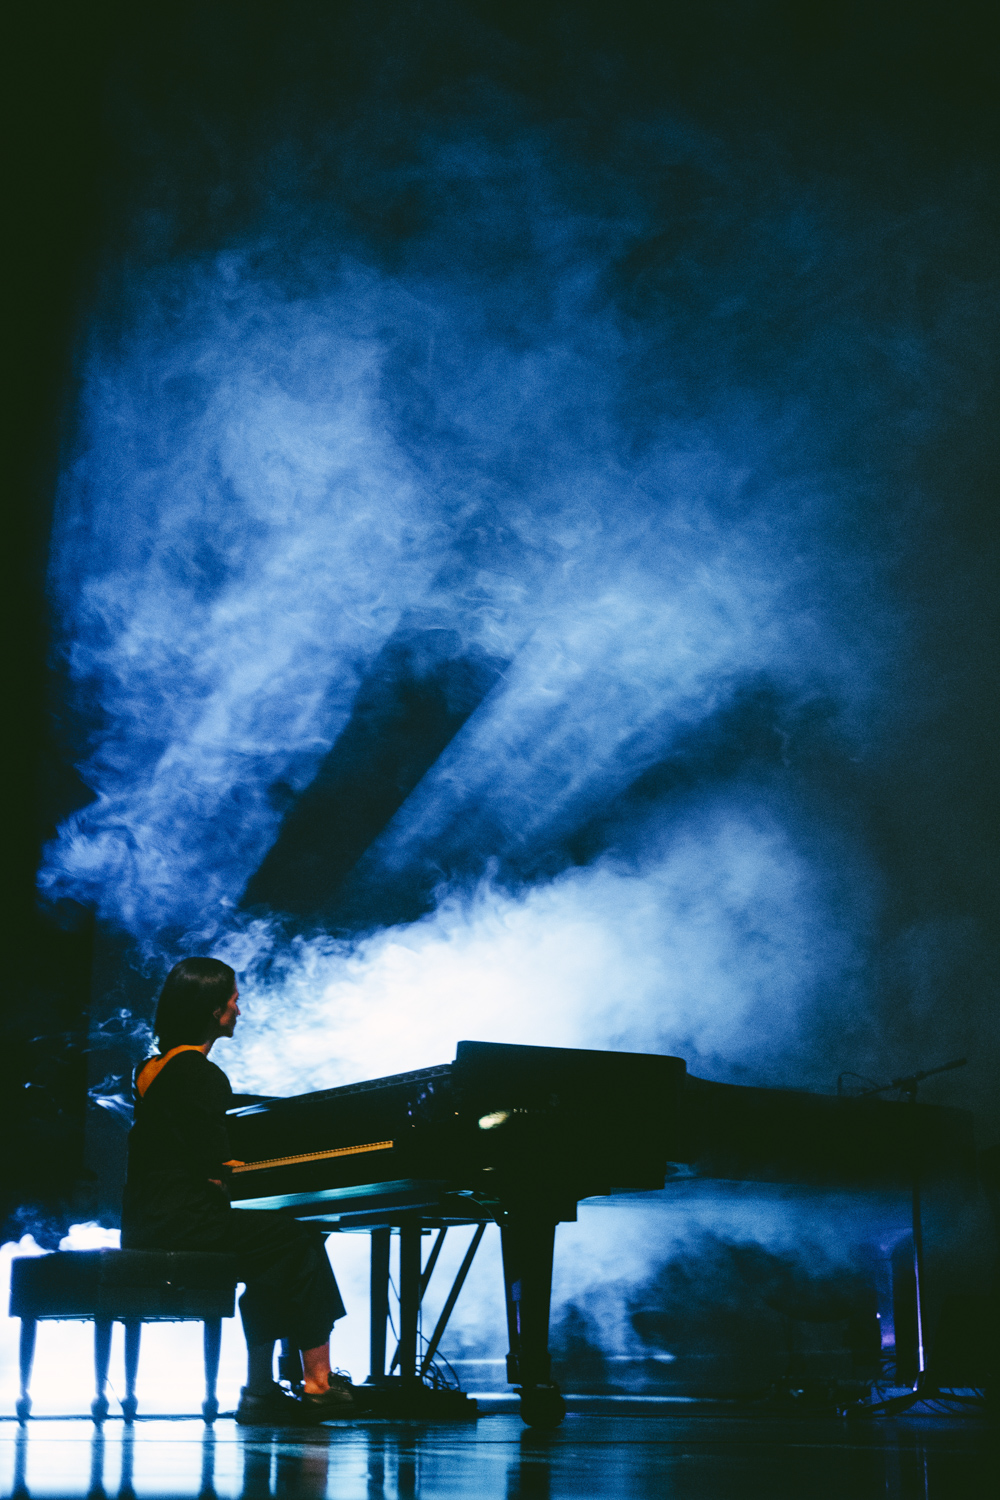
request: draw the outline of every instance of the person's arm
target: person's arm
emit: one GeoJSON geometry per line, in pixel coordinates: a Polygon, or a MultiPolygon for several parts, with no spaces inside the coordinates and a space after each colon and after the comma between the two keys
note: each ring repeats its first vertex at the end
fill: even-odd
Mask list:
{"type": "Polygon", "coordinates": [[[186,1065],[183,1077],[178,1077],[177,1126],[181,1139],[184,1158],[190,1169],[200,1176],[221,1186],[227,1178],[225,1164],[232,1160],[226,1120],[226,1111],[233,1096],[228,1080],[222,1071],[210,1063],[202,1063],[193,1057],[186,1065]]]}

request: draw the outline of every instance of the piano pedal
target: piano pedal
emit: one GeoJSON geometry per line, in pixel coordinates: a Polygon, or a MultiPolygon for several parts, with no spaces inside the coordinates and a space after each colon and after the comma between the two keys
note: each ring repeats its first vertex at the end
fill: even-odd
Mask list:
{"type": "Polygon", "coordinates": [[[368,1383],[354,1389],[364,1403],[363,1416],[370,1418],[438,1421],[475,1420],[479,1415],[477,1402],[456,1387],[434,1387],[417,1379],[388,1376],[375,1383],[368,1383]]]}

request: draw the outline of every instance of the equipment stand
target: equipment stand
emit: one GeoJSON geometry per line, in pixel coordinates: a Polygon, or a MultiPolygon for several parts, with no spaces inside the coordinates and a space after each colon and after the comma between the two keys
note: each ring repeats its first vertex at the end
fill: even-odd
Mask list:
{"type": "MultiPolygon", "coordinates": [[[[915,1295],[917,1373],[912,1390],[902,1395],[873,1402],[859,1402],[846,1407],[842,1414],[853,1417],[869,1417],[879,1415],[897,1415],[938,1394],[936,1387],[928,1381],[924,1321],[925,1311],[923,1273],[924,1269],[921,1192],[921,1163],[915,1154],[913,1168],[911,1222],[915,1295]]],[[[961,1058],[940,1066],[897,1079],[886,1085],[865,1090],[861,1096],[883,1093],[898,1089],[904,1093],[911,1104],[916,1103],[918,1085],[925,1078],[966,1065],[967,1059],[961,1058]]]]}
{"type": "Polygon", "coordinates": [[[401,1217],[395,1227],[399,1245],[399,1337],[386,1374],[386,1335],[390,1309],[390,1255],[393,1227],[377,1227],[371,1233],[371,1272],[370,1374],[361,1390],[366,1414],[374,1417],[434,1419],[466,1419],[478,1416],[477,1404],[459,1389],[428,1383],[433,1359],[486,1228],[478,1224],[425,1352],[420,1354],[420,1310],[448,1229],[440,1225],[426,1263],[422,1265],[422,1234],[429,1233],[418,1217],[401,1217]]]}

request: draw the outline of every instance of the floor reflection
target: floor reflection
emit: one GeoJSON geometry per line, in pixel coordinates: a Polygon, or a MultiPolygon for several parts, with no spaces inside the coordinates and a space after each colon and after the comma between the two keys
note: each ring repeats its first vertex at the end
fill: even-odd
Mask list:
{"type": "Polygon", "coordinates": [[[300,1497],[304,1500],[317,1500],[328,1495],[330,1451],[330,1435],[325,1430],[292,1443],[285,1438],[277,1438],[269,1442],[247,1437],[243,1442],[242,1487],[239,1500],[260,1500],[267,1497],[300,1497]]]}
{"type": "Polygon", "coordinates": [[[948,1500],[981,1499],[981,1467],[994,1434],[984,1423],[944,1421],[865,1423],[754,1418],[720,1418],[706,1414],[701,1420],[573,1416],[555,1433],[528,1431],[511,1416],[483,1419],[478,1425],[344,1424],[300,1432],[239,1429],[229,1420],[211,1430],[194,1421],[111,1424],[100,1430],[82,1421],[0,1425],[0,1459],[12,1488],[0,1492],[20,1500],[259,1500],[556,1500],[800,1500],[948,1500]]]}
{"type": "Polygon", "coordinates": [[[386,1429],[371,1429],[367,1455],[367,1481],[365,1500],[407,1500],[418,1495],[417,1445],[413,1440],[413,1434],[405,1430],[401,1433],[386,1429]]]}
{"type": "Polygon", "coordinates": [[[200,1482],[197,1500],[218,1500],[214,1483],[215,1475],[216,1441],[214,1428],[208,1428],[204,1434],[202,1446],[200,1482]]]}
{"type": "Polygon", "coordinates": [[[555,1436],[551,1433],[527,1430],[520,1434],[519,1451],[507,1469],[506,1500],[550,1500],[552,1447],[555,1436]]]}
{"type": "Polygon", "coordinates": [[[29,1494],[27,1487],[27,1466],[28,1444],[27,1428],[19,1427],[16,1435],[15,1446],[13,1480],[11,1493],[13,1497],[23,1497],[29,1494]]]}

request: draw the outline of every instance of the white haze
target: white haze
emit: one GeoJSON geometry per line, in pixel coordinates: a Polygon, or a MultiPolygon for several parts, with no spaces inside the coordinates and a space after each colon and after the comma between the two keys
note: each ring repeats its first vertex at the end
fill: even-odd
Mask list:
{"type": "Polygon", "coordinates": [[[721,802],[700,809],[639,872],[606,861],[514,895],[483,886],[467,899],[448,898],[426,919],[346,946],[328,939],[298,940],[276,956],[268,924],[256,923],[214,949],[239,970],[245,1015],[223,1061],[238,1091],[299,1092],[452,1060],[459,1039],[677,1053],[772,1077],[782,1072],[796,1043],[801,1008],[828,986],[850,987],[857,958],[850,938],[836,932],[829,907],[830,892],[768,808],[721,802]]]}

